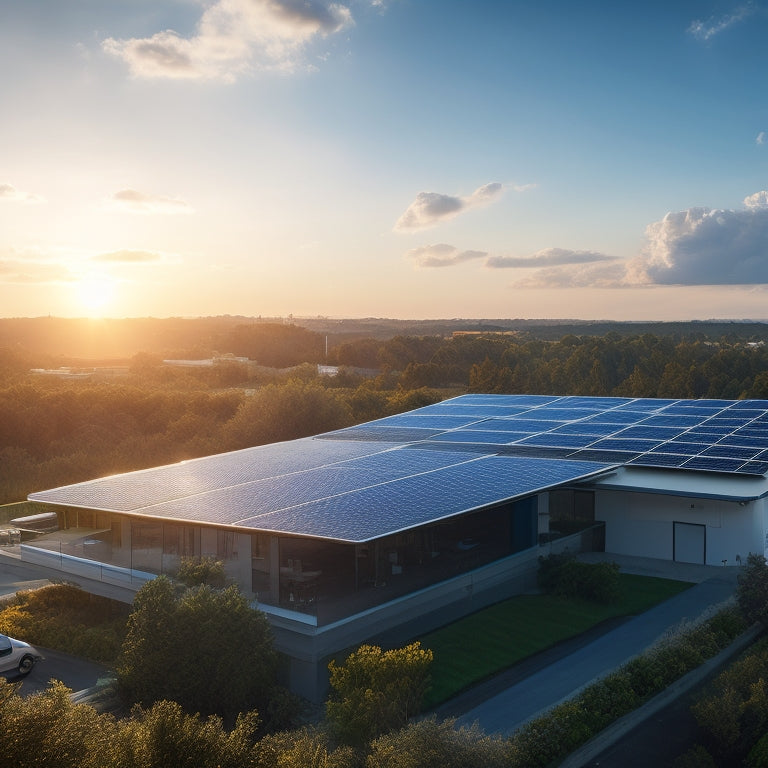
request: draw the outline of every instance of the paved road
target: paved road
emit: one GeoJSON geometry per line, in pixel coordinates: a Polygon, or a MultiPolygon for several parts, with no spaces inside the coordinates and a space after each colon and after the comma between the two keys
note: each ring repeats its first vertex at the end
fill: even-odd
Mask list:
{"type": "Polygon", "coordinates": [[[47,688],[51,680],[59,680],[74,692],[82,691],[96,686],[101,681],[106,681],[112,673],[108,667],[79,657],[73,656],[54,650],[38,648],[44,656],[43,660],[36,664],[31,673],[25,677],[21,678],[7,675],[8,682],[21,682],[19,693],[26,696],[43,691],[47,688]]]}

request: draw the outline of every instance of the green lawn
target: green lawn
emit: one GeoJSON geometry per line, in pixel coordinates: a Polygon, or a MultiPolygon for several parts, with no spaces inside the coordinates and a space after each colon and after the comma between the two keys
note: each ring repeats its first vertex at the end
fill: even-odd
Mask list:
{"type": "Polygon", "coordinates": [[[423,647],[432,649],[434,656],[432,671],[432,687],[425,702],[425,710],[445,701],[471,685],[512,666],[520,660],[579,634],[610,618],[635,615],[690,587],[690,583],[651,577],[620,574],[622,598],[617,602],[607,605],[547,595],[525,595],[512,598],[479,611],[441,629],[419,638],[423,647]]]}

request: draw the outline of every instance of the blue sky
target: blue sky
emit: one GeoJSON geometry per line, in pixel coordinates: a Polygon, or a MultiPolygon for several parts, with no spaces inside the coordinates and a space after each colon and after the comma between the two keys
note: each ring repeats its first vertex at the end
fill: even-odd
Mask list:
{"type": "Polygon", "coordinates": [[[0,0],[0,111],[0,313],[4,316],[191,316],[220,314],[419,318],[498,317],[613,319],[768,318],[768,88],[764,53],[768,39],[768,2],[648,2],[638,6],[614,2],[403,0],[324,2],[317,0],[0,0]]]}

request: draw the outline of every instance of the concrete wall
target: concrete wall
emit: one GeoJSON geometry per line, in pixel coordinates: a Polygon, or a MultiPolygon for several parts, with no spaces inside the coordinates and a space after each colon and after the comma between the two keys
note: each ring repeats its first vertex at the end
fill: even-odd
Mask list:
{"type": "MultiPolygon", "coordinates": [[[[765,500],[748,502],[743,505],[729,501],[633,492],[597,490],[595,500],[595,519],[606,522],[606,552],[671,560],[675,559],[675,523],[705,526],[706,560],[707,565],[736,564],[738,554],[744,561],[749,552],[764,552],[767,519],[765,500]]],[[[685,528],[678,528],[677,535],[681,536],[685,528]]]]}

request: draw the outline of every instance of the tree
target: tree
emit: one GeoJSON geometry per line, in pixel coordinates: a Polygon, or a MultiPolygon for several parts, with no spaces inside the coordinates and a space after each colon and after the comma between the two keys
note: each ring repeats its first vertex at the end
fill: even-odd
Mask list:
{"type": "Polygon", "coordinates": [[[432,650],[422,648],[417,642],[402,648],[384,652],[377,646],[363,645],[348,657],[344,665],[339,666],[332,660],[329,665],[331,696],[326,705],[326,714],[333,733],[343,743],[360,747],[379,735],[407,725],[409,718],[419,714],[423,698],[429,686],[430,676],[429,672],[433,657],[432,650]]]}
{"type": "Polygon", "coordinates": [[[233,586],[220,591],[205,585],[190,588],[178,595],[169,579],[161,576],[146,584],[136,595],[133,611],[128,620],[128,631],[117,665],[118,687],[124,699],[147,706],[165,698],[177,702],[188,712],[220,715],[232,721],[238,713],[254,709],[267,711],[276,683],[277,661],[269,625],[263,613],[251,607],[249,601],[233,586]]]}

